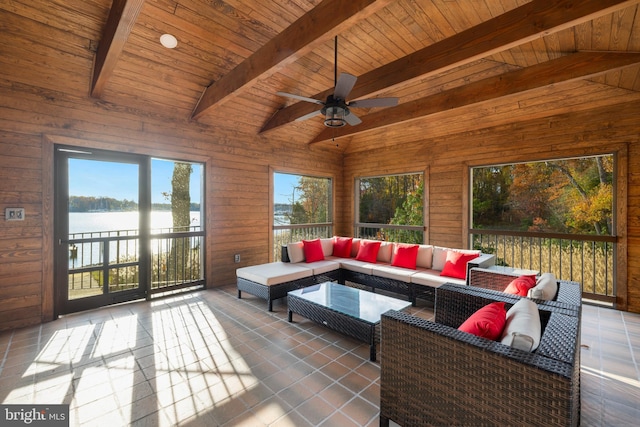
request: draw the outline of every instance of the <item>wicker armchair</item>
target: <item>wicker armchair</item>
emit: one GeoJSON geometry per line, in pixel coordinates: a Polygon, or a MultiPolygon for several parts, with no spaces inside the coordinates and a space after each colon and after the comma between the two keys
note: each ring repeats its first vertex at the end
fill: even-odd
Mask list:
{"type": "MultiPolygon", "coordinates": [[[[469,278],[468,282],[470,286],[477,287],[499,291],[503,291],[512,280],[519,275],[516,273],[509,273],[508,271],[491,268],[471,268],[469,272],[469,278]]],[[[578,282],[558,280],[558,291],[554,299],[550,301],[535,300],[539,304],[548,305],[574,312],[576,316],[580,316],[582,302],[581,287],[578,282]]]]}
{"type": "Polygon", "coordinates": [[[580,399],[579,390],[579,337],[580,319],[554,307],[538,306],[543,329],[540,345],[536,351],[529,353],[459,331],[457,327],[476,310],[493,301],[504,301],[508,308],[520,298],[499,292],[459,285],[445,284],[436,290],[435,321],[429,321],[403,312],[389,311],[381,317],[381,335],[380,426],[389,426],[389,419],[403,426],[447,425],[464,426],[496,425],[501,426],[565,426],[578,424],[580,399]]]}

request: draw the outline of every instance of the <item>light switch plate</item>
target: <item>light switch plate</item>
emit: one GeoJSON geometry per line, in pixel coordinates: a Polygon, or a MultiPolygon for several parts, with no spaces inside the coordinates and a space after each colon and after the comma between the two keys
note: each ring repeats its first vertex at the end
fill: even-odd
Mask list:
{"type": "Polygon", "coordinates": [[[6,208],[5,211],[5,220],[10,221],[20,221],[25,219],[25,209],[23,208],[6,208]]]}

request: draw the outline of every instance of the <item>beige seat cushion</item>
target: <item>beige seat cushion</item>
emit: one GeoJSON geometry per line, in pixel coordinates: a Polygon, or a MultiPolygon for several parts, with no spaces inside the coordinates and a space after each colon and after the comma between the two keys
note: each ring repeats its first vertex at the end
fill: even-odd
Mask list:
{"type": "Polygon", "coordinates": [[[411,282],[420,285],[435,287],[439,287],[441,285],[445,283],[452,283],[464,285],[466,284],[465,280],[461,279],[453,278],[445,276],[440,276],[440,271],[431,269],[419,269],[411,275],[411,282]]]}
{"type": "Polygon", "coordinates": [[[383,264],[375,264],[372,269],[372,275],[380,277],[384,277],[408,283],[411,281],[411,277],[415,272],[415,270],[383,264]]]}
{"type": "Polygon", "coordinates": [[[370,263],[353,259],[343,259],[339,262],[343,268],[347,270],[358,272],[371,275],[374,264],[370,263]]]}
{"type": "Polygon", "coordinates": [[[302,266],[308,267],[312,269],[314,275],[325,273],[332,271],[338,270],[340,267],[340,262],[338,261],[325,259],[321,261],[317,261],[310,263],[302,264],[302,266]]]}
{"type": "Polygon", "coordinates": [[[273,262],[264,264],[238,268],[236,272],[237,277],[245,279],[254,282],[269,286],[282,283],[300,279],[312,276],[313,272],[312,268],[308,267],[301,263],[295,264],[280,262],[273,262]]]}

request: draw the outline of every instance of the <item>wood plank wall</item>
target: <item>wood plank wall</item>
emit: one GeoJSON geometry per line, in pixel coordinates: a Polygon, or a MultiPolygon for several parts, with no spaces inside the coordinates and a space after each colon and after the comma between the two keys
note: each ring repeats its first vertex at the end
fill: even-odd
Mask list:
{"type": "Polygon", "coordinates": [[[53,186],[49,172],[53,170],[49,154],[52,144],[56,143],[137,153],[166,158],[204,162],[206,169],[207,287],[214,287],[235,282],[235,271],[237,267],[267,262],[269,258],[269,168],[329,175],[342,177],[342,154],[334,150],[311,150],[304,144],[274,140],[268,143],[254,135],[244,134],[236,129],[210,128],[179,119],[147,117],[121,110],[111,111],[100,102],[87,98],[75,98],[64,94],[0,81],[0,208],[3,216],[5,207],[25,207],[27,220],[20,222],[0,221],[0,330],[34,324],[51,319],[52,279],[44,276],[51,273],[42,267],[53,260],[51,236],[53,232],[43,220],[43,214],[51,216],[43,196],[52,192],[53,186]],[[232,256],[241,253],[241,263],[234,265],[232,256]],[[42,301],[45,294],[50,301],[42,301]]]}
{"type": "MultiPolygon", "coordinates": [[[[467,245],[466,196],[469,165],[473,166],[598,154],[621,150],[620,161],[625,163],[618,187],[627,190],[627,203],[621,211],[619,206],[618,229],[619,245],[628,256],[618,260],[623,295],[619,303],[630,311],[640,312],[640,136],[637,132],[640,128],[639,103],[635,102],[611,107],[604,107],[591,110],[516,123],[472,132],[463,132],[443,137],[403,142],[400,150],[387,147],[376,149],[373,141],[369,151],[346,154],[344,159],[345,201],[345,218],[353,218],[354,195],[353,184],[356,177],[427,170],[427,243],[451,247],[461,247],[467,245]],[[620,217],[620,213],[625,211],[627,216],[620,217]]],[[[348,233],[353,233],[352,223],[344,225],[348,233]]]]}
{"type": "Polygon", "coordinates": [[[537,120],[486,130],[421,141],[407,141],[401,151],[388,148],[343,156],[339,152],[320,150],[274,141],[256,143],[255,137],[228,131],[210,135],[185,123],[170,123],[119,114],[106,114],[90,101],[50,104],[46,118],[30,109],[41,100],[36,94],[0,86],[0,96],[4,101],[0,108],[0,211],[7,207],[26,207],[25,222],[0,222],[0,328],[5,329],[49,320],[42,309],[46,286],[50,286],[42,266],[51,256],[51,249],[43,246],[46,231],[43,219],[43,195],[50,184],[50,176],[43,176],[43,157],[52,142],[71,143],[92,147],[136,152],[205,162],[207,167],[207,260],[209,287],[233,283],[235,268],[268,261],[269,255],[269,168],[333,174],[336,178],[336,234],[351,234],[353,213],[353,181],[358,176],[428,170],[429,193],[429,243],[458,247],[464,245],[463,196],[465,169],[474,165],[600,153],[624,144],[628,149],[628,208],[627,234],[619,237],[627,246],[628,310],[640,312],[640,213],[640,155],[638,103],[537,120]],[[233,253],[242,253],[242,264],[232,264],[233,253]],[[76,117],[72,126],[64,128],[70,117],[76,117]],[[25,105],[22,111],[6,104],[25,105]],[[139,122],[139,129],[132,131],[132,122],[139,122]]]}
{"type": "Polygon", "coordinates": [[[342,156],[338,151],[310,149],[303,145],[273,141],[256,141],[256,137],[226,130],[211,135],[187,123],[161,121],[118,113],[109,115],[88,99],[47,105],[48,115],[32,110],[36,103],[44,103],[39,95],[0,86],[0,180],[0,211],[7,207],[26,207],[25,222],[0,221],[0,330],[49,320],[43,295],[51,295],[43,264],[53,256],[44,243],[47,232],[43,219],[44,195],[51,184],[42,164],[51,161],[43,157],[54,142],[141,153],[205,162],[207,169],[207,262],[209,286],[213,287],[234,282],[236,267],[264,262],[269,259],[269,168],[314,173],[330,173],[336,177],[336,234],[352,234],[354,177],[426,170],[429,194],[428,233],[430,243],[458,247],[464,245],[464,176],[469,165],[476,165],[599,153],[623,145],[628,148],[628,175],[624,180],[628,188],[626,233],[619,236],[628,249],[626,264],[628,310],[640,313],[640,153],[638,103],[541,119],[490,129],[427,140],[405,142],[401,151],[387,148],[342,156]],[[233,253],[242,254],[242,264],[232,264],[233,253]],[[71,127],[62,125],[73,119],[71,127]]]}

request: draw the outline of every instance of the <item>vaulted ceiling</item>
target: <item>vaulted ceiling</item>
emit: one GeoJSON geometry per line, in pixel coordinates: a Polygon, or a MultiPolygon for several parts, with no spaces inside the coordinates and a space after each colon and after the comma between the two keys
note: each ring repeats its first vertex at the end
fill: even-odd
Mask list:
{"type": "Polygon", "coordinates": [[[523,0],[278,0],[112,0],[75,1],[72,5],[53,0],[55,15],[80,37],[89,39],[93,58],[90,93],[96,99],[149,114],[172,115],[200,124],[257,134],[264,142],[283,140],[320,147],[339,144],[341,151],[354,152],[381,145],[392,145],[426,137],[505,124],[515,121],[640,99],[640,15],[637,1],[591,0],[575,1],[523,0]],[[321,115],[304,121],[294,121],[320,106],[279,96],[280,91],[323,100],[334,89],[334,38],[338,36],[338,70],[359,77],[348,100],[382,96],[399,97],[398,107],[353,110],[363,121],[361,125],[332,129],[324,127],[321,115]],[[158,38],[168,32],[179,40],[175,49],[163,48],[158,38]]]}

